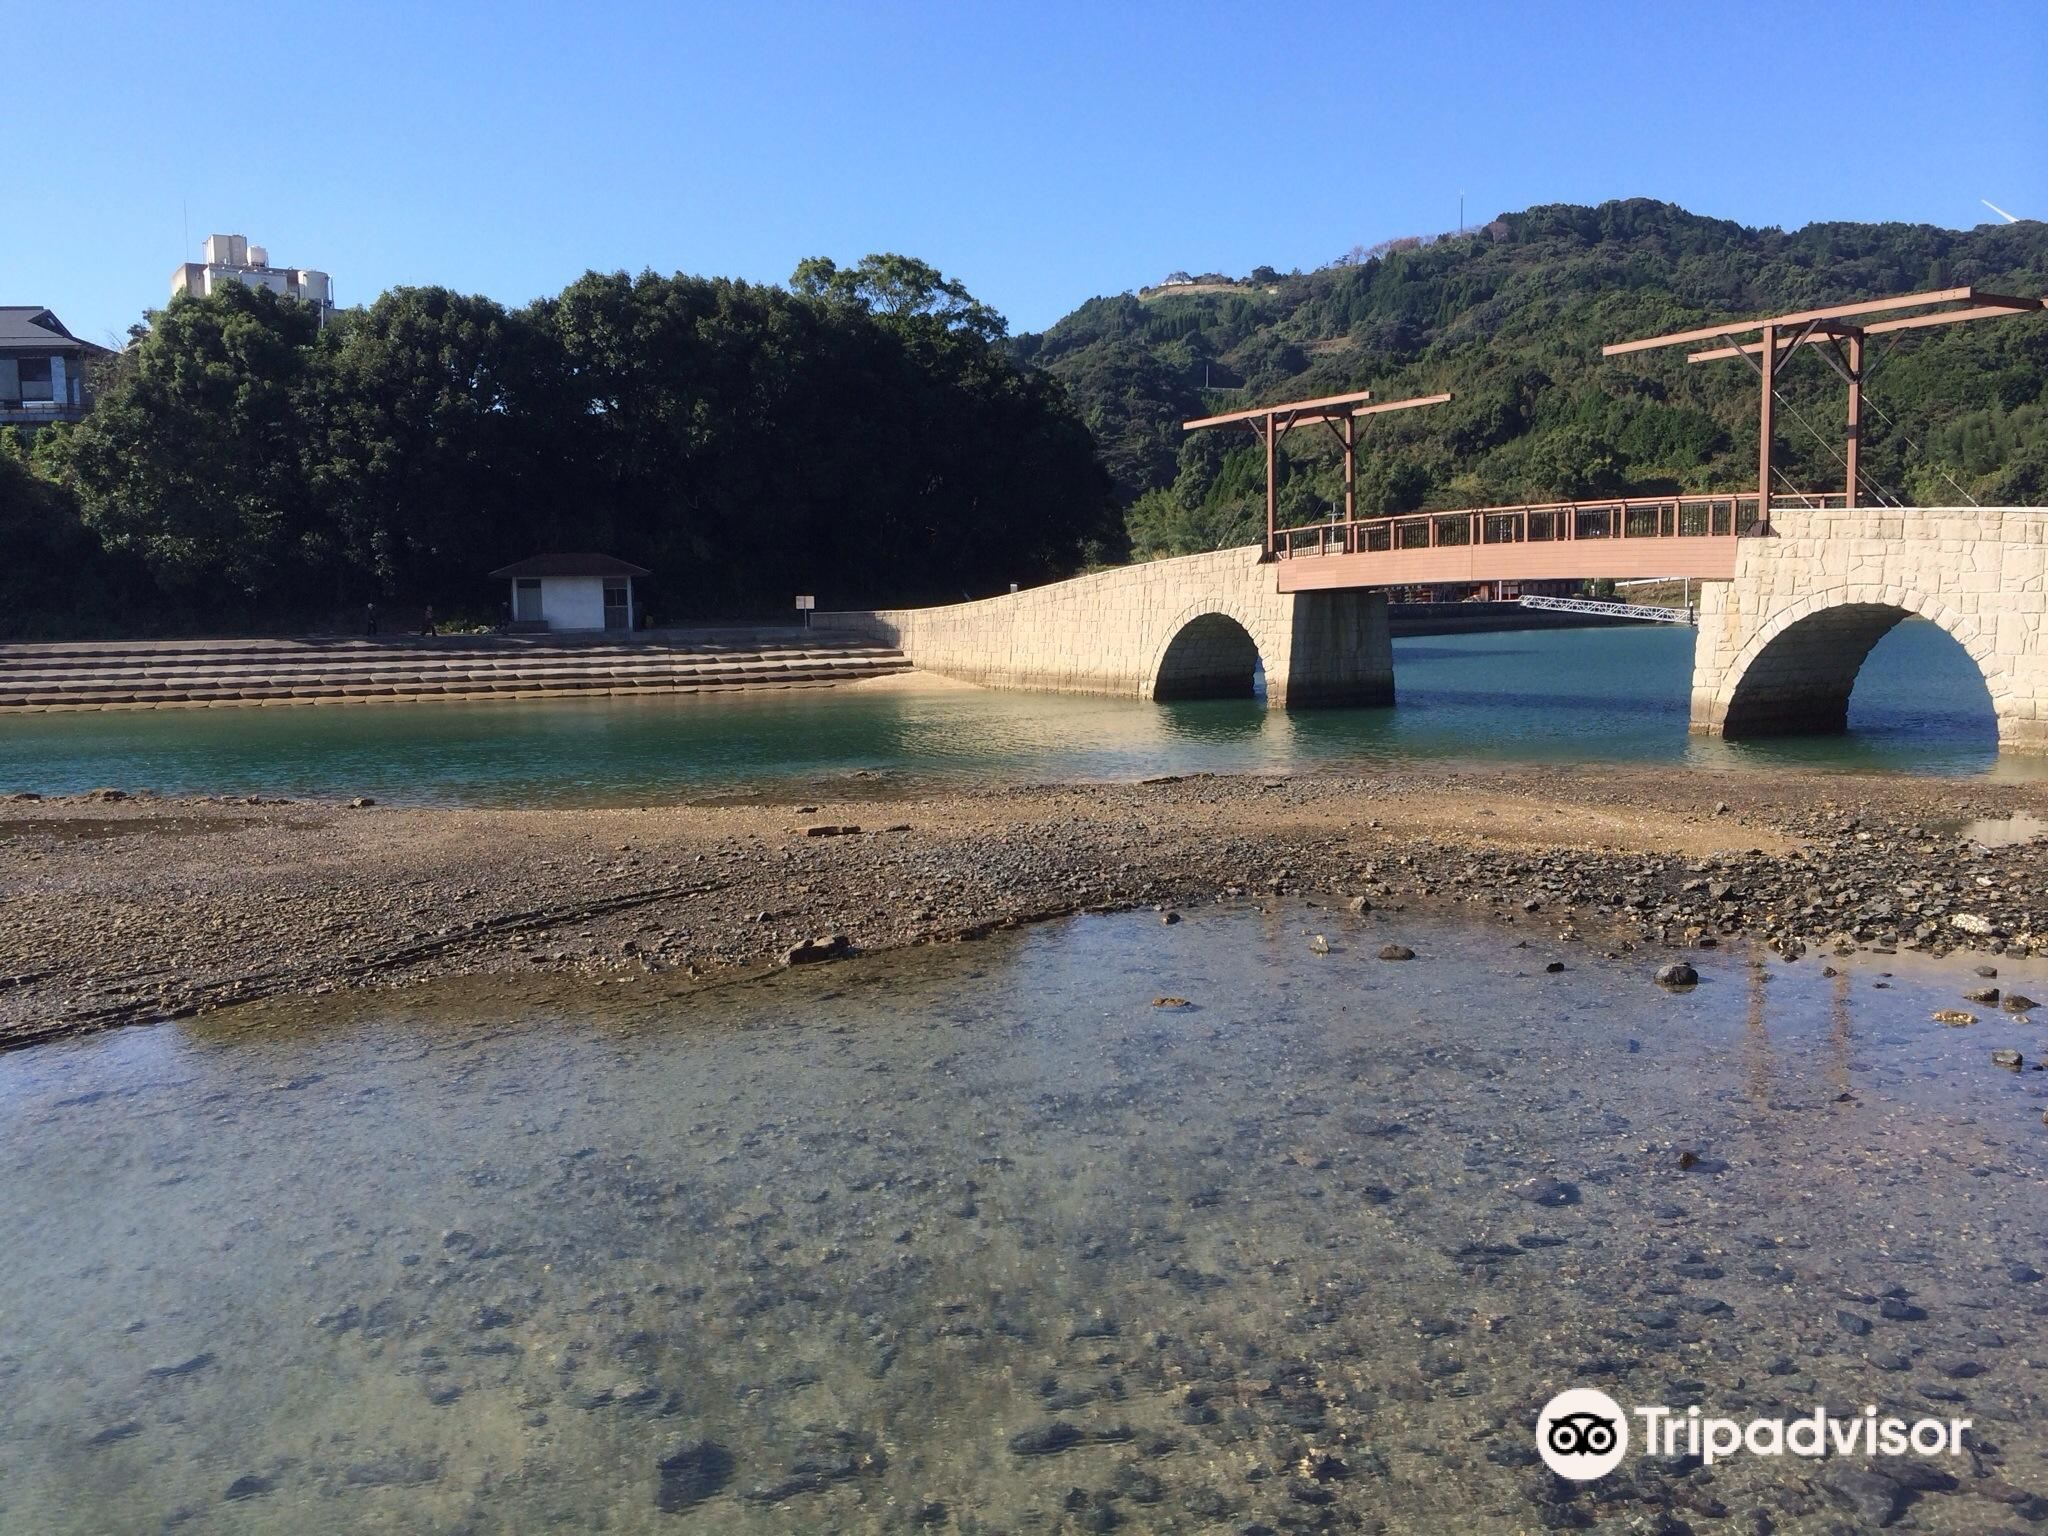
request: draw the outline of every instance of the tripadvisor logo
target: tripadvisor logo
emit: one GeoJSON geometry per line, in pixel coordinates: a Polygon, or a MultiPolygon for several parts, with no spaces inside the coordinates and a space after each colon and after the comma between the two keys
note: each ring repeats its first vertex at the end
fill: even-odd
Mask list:
{"type": "Polygon", "coordinates": [[[1630,1430],[1621,1406],[1597,1389],[1575,1388],[1556,1395],[1544,1407],[1537,1423],[1537,1447],[1542,1460],[1552,1471],[1570,1480],[1589,1481],[1611,1473],[1627,1452],[1630,1430]]]}
{"type": "MultiPolygon", "coordinates": [[[[1795,1418],[1757,1418],[1746,1421],[1703,1416],[1697,1405],[1678,1412],[1663,1406],[1637,1406],[1630,1412],[1639,1421],[1644,1454],[1664,1456],[1694,1455],[1710,1466],[1739,1452],[1766,1457],[1961,1455],[1963,1431],[1972,1426],[1968,1419],[1879,1417],[1875,1405],[1849,1417],[1835,1417],[1819,1406],[1795,1418]]],[[[1554,1396],[1539,1413],[1536,1429],[1537,1448],[1543,1463],[1559,1476],[1576,1481],[1591,1481],[1611,1473],[1626,1455],[1631,1439],[1629,1416],[1614,1399],[1595,1389],[1573,1388],[1554,1396]]]]}

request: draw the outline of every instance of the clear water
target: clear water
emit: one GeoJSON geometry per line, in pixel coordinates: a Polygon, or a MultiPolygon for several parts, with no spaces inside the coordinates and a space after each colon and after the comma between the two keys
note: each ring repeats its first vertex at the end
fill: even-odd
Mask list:
{"type": "Polygon", "coordinates": [[[0,719],[0,788],[71,794],[103,785],[181,793],[370,795],[381,800],[487,803],[533,798],[640,804],[774,785],[831,790],[846,774],[874,773],[967,782],[1025,779],[1068,781],[1197,772],[1270,772],[1329,763],[1381,766],[1438,760],[1681,762],[1717,767],[1757,762],[1839,769],[2018,777],[2048,774],[2048,763],[1998,754],[1988,696],[1968,656],[1934,626],[1914,620],[1880,641],[1858,682],[1849,734],[1736,746],[1687,734],[1692,632],[1674,627],[1538,631],[1397,641],[1398,705],[1382,709],[1270,712],[1251,700],[1168,705],[1014,692],[885,693],[831,691],[621,700],[57,714],[0,719]]]}
{"type": "MultiPolygon", "coordinates": [[[[1708,1470],[1644,1460],[1576,1493],[1532,1465],[1536,1408],[1565,1385],[1735,1417],[1880,1411],[1973,1419],[1979,1460],[1945,1465],[1961,1486],[1919,1493],[1898,1528],[1980,1532],[2019,1521],[1993,1487],[2048,1493],[2040,1372],[2048,1347],[2043,1076],[1992,1067],[1992,1047],[2043,1050],[2043,1028],[1985,1008],[1967,1029],[1929,1022],[1972,978],[1963,966],[1866,957],[1847,976],[1708,952],[1695,992],[1662,993],[1641,954],[1607,962],[1541,935],[1291,909],[1076,920],[992,944],[851,964],[691,998],[631,988],[433,992],[267,1007],[0,1057],[0,1530],[12,1532],[948,1532],[1341,1528],[1433,1533],[1671,1517],[1694,1529],[1870,1530],[1855,1465],[1736,1460],[1708,1470]],[[1303,1479],[1302,1460],[1327,1453],[1342,1475],[1303,1479]],[[1375,958],[1390,937],[1420,952],[1405,965],[1375,958]]],[[[2048,964],[2025,962],[2000,981],[2048,997],[2048,964]]]]}

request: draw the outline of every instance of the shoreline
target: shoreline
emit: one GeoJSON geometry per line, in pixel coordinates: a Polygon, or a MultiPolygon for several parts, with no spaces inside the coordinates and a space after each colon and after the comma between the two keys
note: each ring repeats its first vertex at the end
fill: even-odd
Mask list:
{"type": "Polygon", "coordinates": [[[1360,775],[1330,772],[948,791],[881,786],[857,799],[794,805],[766,798],[644,809],[353,808],[333,802],[131,798],[112,791],[58,800],[1,799],[0,1050],[255,1001],[465,975],[666,976],[685,986],[741,979],[790,963],[953,942],[1080,913],[1293,900],[1393,918],[1405,910],[1460,915],[1548,945],[1671,958],[1688,948],[1746,938],[1789,957],[1842,950],[2048,952],[2048,842],[1971,847],[1959,832],[1972,819],[2048,815],[2048,787],[1894,777],[1616,766],[1441,765],[1360,775]]]}

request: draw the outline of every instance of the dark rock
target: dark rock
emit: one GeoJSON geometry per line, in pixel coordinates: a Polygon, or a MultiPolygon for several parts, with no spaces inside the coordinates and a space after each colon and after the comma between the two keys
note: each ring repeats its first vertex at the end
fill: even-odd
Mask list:
{"type": "Polygon", "coordinates": [[[254,1474],[245,1474],[231,1483],[223,1495],[223,1501],[237,1501],[268,1494],[274,1487],[273,1479],[254,1474]]]}
{"type": "Polygon", "coordinates": [[[660,1459],[657,1465],[659,1477],[656,1497],[657,1507],[668,1514],[685,1511],[722,1491],[731,1482],[735,1460],[726,1448],[711,1439],[682,1443],[660,1459]]]}
{"type": "Polygon", "coordinates": [[[1158,1503],[1164,1495],[1164,1485],[1158,1477],[1137,1467],[1127,1464],[1120,1468],[1113,1482],[1114,1495],[1142,1504],[1158,1503]]]}
{"type": "Polygon", "coordinates": [[[443,1463],[431,1457],[398,1453],[350,1466],[342,1476],[348,1485],[360,1487],[420,1486],[437,1481],[442,1475],[443,1463]]]}
{"type": "Polygon", "coordinates": [[[816,824],[804,828],[806,837],[816,838],[858,835],[862,829],[857,825],[816,824]]]}
{"type": "Polygon", "coordinates": [[[151,1378],[164,1379],[181,1377],[192,1374],[212,1364],[216,1356],[208,1350],[175,1362],[159,1364],[149,1367],[147,1373],[151,1378]]]}
{"type": "Polygon", "coordinates": [[[2000,1003],[2001,991],[1996,987],[1986,987],[1967,990],[1962,995],[1966,1002],[1983,1005],[1994,1005],[2000,1003]]]}
{"type": "Polygon", "coordinates": [[[1698,972],[1689,962],[1675,961],[1660,967],[1655,974],[1655,982],[1668,988],[1687,988],[1696,985],[1699,980],[1698,972]]]}
{"type": "Polygon", "coordinates": [[[1556,1207],[1574,1205],[1579,1202],[1580,1194],[1577,1185],[1544,1176],[1526,1180],[1512,1187],[1512,1192],[1522,1199],[1541,1206],[1556,1207]]]}
{"type": "Polygon", "coordinates": [[[1844,1331],[1854,1336],[1861,1337],[1869,1334],[1873,1326],[1869,1319],[1846,1310],[1838,1309],[1835,1315],[1836,1322],[1844,1331]]]}
{"type": "Polygon", "coordinates": [[[1382,961],[1405,961],[1415,958],[1415,952],[1407,946],[1397,943],[1390,943],[1379,949],[1378,956],[1382,961]]]}
{"type": "Polygon", "coordinates": [[[356,809],[371,808],[377,806],[377,801],[372,797],[360,796],[352,799],[348,802],[349,808],[356,809]]]}
{"type": "Polygon", "coordinates": [[[2022,1054],[2018,1050],[2007,1048],[1993,1049],[1989,1057],[1994,1065],[2009,1071],[2018,1072],[2022,1070],[2023,1064],[2022,1054]]]}
{"type": "Polygon", "coordinates": [[[1544,968],[1547,974],[1555,974],[1563,972],[1566,968],[1562,961],[1553,960],[1547,963],[1544,968]]]}
{"type": "Polygon", "coordinates": [[[1057,1454],[1083,1442],[1086,1437],[1078,1428],[1064,1421],[1055,1420],[1045,1425],[1013,1435],[1008,1442],[1010,1452],[1022,1456],[1044,1456],[1057,1454]]]}
{"type": "Polygon", "coordinates": [[[1902,1514],[1909,1500],[1908,1492],[1895,1480],[1869,1467],[1851,1464],[1830,1473],[1822,1483],[1828,1492],[1853,1515],[1863,1529],[1879,1529],[1891,1526],[1902,1514]]]}
{"type": "Polygon", "coordinates": [[[851,951],[851,942],[844,933],[804,940],[788,950],[783,957],[784,966],[792,966],[827,961],[843,957],[851,951]]]}
{"type": "Polygon", "coordinates": [[[2016,1013],[2027,1012],[2039,1005],[2031,998],[2017,992],[2008,992],[2001,1001],[2001,1007],[2009,1012],[2016,1013]]]}

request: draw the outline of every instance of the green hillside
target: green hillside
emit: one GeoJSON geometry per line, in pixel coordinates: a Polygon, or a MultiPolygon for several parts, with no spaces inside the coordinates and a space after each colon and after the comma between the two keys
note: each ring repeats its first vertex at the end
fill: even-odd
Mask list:
{"type": "MultiPolygon", "coordinates": [[[[1013,338],[1012,354],[1065,382],[1126,502],[1134,556],[1180,553],[1252,539],[1261,525],[1262,463],[1250,433],[1181,433],[1183,418],[1270,401],[1371,387],[1381,399],[1453,390],[1453,403],[1362,424],[1361,511],[1382,512],[1612,493],[1745,488],[1754,481],[1756,378],[1739,360],[1688,366],[1680,349],[1603,362],[1601,344],[1712,321],[1953,285],[2038,296],[2048,292],[2048,223],[1992,224],[1965,232],[1902,224],[1815,224],[1793,232],[1752,229],[1644,199],[1593,206],[1541,206],[1463,234],[1395,242],[1305,274],[1260,269],[1235,283],[1211,273],[1189,286],[1092,299],[1043,333],[1013,338]]],[[[1911,504],[2030,504],[2048,499],[2048,315],[1910,333],[1891,351],[1872,341],[1865,473],[1889,494],[1911,504]]],[[[1779,454],[1788,478],[1805,488],[1837,488],[1844,387],[1820,359],[1807,353],[1786,371],[1779,454]]],[[[1340,499],[1339,477],[1326,434],[1301,433],[1284,459],[1283,519],[1312,520],[1340,499]]]]}

